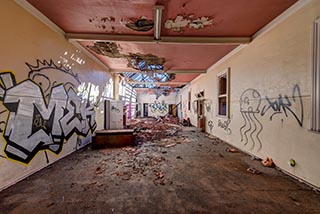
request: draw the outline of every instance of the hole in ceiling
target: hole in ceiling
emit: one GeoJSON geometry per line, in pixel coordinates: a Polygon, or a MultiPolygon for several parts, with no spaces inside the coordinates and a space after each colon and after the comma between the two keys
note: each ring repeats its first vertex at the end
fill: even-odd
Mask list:
{"type": "Polygon", "coordinates": [[[129,22],[126,24],[126,28],[127,27],[135,31],[145,32],[150,30],[154,27],[154,23],[153,20],[149,20],[144,17],[142,17],[138,19],[133,22],[129,22]]]}
{"type": "Polygon", "coordinates": [[[164,69],[163,64],[165,63],[165,59],[164,58],[160,58],[154,55],[150,54],[145,54],[147,55],[141,54],[136,54],[130,53],[127,58],[128,60],[128,67],[134,68],[134,69],[142,71],[149,71],[149,70],[153,71],[162,70],[164,69]]]}

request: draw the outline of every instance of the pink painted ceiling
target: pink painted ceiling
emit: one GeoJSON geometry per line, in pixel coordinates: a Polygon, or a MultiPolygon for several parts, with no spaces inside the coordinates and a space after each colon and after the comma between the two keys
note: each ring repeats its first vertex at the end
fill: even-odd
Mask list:
{"type": "Polygon", "coordinates": [[[163,5],[165,8],[163,12],[163,23],[169,19],[173,19],[178,15],[194,15],[195,18],[203,16],[207,16],[213,18],[213,25],[198,30],[190,29],[186,29],[183,33],[179,33],[162,28],[162,35],[207,36],[251,36],[273,19],[297,1],[298,0],[170,0],[105,0],[26,0],[30,3],[66,32],[89,33],[128,34],[142,34],[153,35],[153,30],[146,32],[136,32],[124,26],[128,21],[139,18],[143,16],[149,19],[153,19],[153,9],[154,5],[163,5]]]}
{"type": "MultiPolygon", "coordinates": [[[[78,0],[26,0],[67,33],[88,33],[134,35],[148,35],[153,36],[153,29],[143,32],[135,31],[126,27],[127,23],[133,22],[142,17],[148,20],[153,20],[153,9],[155,5],[164,5],[161,36],[194,36],[199,37],[206,36],[210,37],[219,36],[235,37],[236,36],[251,36],[296,2],[298,0],[170,0],[78,0]],[[208,18],[213,23],[198,29],[187,26],[179,30],[167,29],[164,24],[169,20],[174,20],[178,15],[187,19],[191,19],[195,20],[202,17],[208,18]]],[[[120,52],[124,54],[134,53],[147,54],[153,54],[166,60],[164,66],[165,70],[170,69],[206,69],[238,46],[232,45],[220,45],[158,44],[116,42],[121,48],[120,52]]],[[[128,69],[126,58],[112,58],[97,54],[90,50],[97,57],[103,61],[106,65],[112,69],[128,69]]],[[[190,81],[195,78],[199,74],[177,74],[175,81],[190,81]]],[[[83,46],[93,45],[94,41],[80,42],[83,46]]]]}
{"type": "MultiPolygon", "coordinates": [[[[172,69],[206,69],[236,47],[235,45],[213,45],[209,46],[203,45],[188,45],[166,44],[148,44],[120,42],[116,43],[121,47],[120,54],[139,53],[147,54],[149,53],[165,59],[166,61],[164,65],[165,70],[172,69]]],[[[95,52],[91,51],[94,54],[104,62],[112,69],[128,69],[127,62],[126,58],[112,58],[96,54],[95,52]]],[[[81,42],[82,45],[86,47],[88,46],[92,46],[94,42],[81,42]]]]}

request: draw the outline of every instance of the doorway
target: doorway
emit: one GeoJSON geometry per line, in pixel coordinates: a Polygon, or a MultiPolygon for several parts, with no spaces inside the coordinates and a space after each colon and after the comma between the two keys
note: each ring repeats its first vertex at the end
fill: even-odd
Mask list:
{"type": "Polygon", "coordinates": [[[143,115],[144,117],[148,117],[148,103],[144,103],[143,106],[143,115]]]}

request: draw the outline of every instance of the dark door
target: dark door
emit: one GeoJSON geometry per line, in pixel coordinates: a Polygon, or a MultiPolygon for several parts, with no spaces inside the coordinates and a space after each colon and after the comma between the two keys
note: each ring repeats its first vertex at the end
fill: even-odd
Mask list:
{"type": "Polygon", "coordinates": [[[173,104],[169,104],[169,115],[173,115],[173,104]]]}
{"type": "Polygon", "coordinates": [[[197,106],[198,122],[198,128],[200,128],[203,132],[204,130],[205,124],[204,111],[204,107],[203,100],[198,100],[197,102],[197,106]]]}
{"type": "Polygon", "coordinates": [[[144,103],[143,106],[143,115],[144,117],[148,117],[148,103],[144,103]]]}

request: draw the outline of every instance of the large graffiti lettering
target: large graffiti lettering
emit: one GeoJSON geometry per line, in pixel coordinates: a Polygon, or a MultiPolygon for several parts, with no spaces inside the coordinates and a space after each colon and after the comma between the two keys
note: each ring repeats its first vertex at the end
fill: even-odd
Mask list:
{"type": "Polygon", "coordinates": [[[286,95],[279,94],[279,98],[273,101],[267,96],[266,97],[268,104],[264,106],[263,107],[261,111],[261,116],[263,116],[269,111],[271,111],[270,120],[272,120],[273,116],[280,114],[284,114],[287,118],[289,113],[295,118],[300,126],[304,125],[303,124],[303,116],[304,118],[303,111],[303,104],[300,89],[298,85],[295,85],[292,92],[292,97],[291,99],[286,95]],[[299,113],[295,112],[294,105],[294,104],[298,104],[300,107],[300,111],[299,113]]]}
{"type": "Polygon", "coordinates": [[[240,99],[240,111],[242,116],[244,120],[244,125],[240,127],[241,143],[245,137],[245,141],[244,145],[247,145],[249,141],[249,137],[250,137],[252,144],[251,150],[252,149],[256,148],[256,144],[258,144],[257,152],[258,151],[262,148],[262,145],[259,136],[263,128],[261,122],[257,119],[256,115],[260,112],[261,98],[260,93],[254,89],[247,89],[241,94],[240,99]]]}
{"type": "Polygon", "coordinates": [[[88,99],[84,101],[80,95],[79,97],[73,87],[78,81],[77,76],[60,66],[56,66],[52,61],[42,61],[37,60],[37,66],[27,65],[31,69],[28,79],[16,84],[15,76],[10,72],[6,72],[0,73],[0,79],[2,83],[0,87],[0,98],[3,102],[3,104],[9,113],[7,121],[5,125],[3,136],[6,141],[4,152],[9,158],[24,163],[29,163],[39,151],[50,151],[58,155],[62,150],[64,141],[69,139],[75,133],[78,135],[86,137],[89,133],[95,131],[96,125],[93,105],[88,99]],[[71,81],[64,84],[50,78],[51,73],[47,71],[52,69],[62,71],[68,76],[72,75],[74,77],[71,81]],[[46,82],[43,80],[50,80],[46,82]]]}
{"type": "Polygon", "coordinates": [[[155,102],[154,100],[154,103],[149,104],[152,113],[159,112],[161,114],[166,113],[168,110],[168,105],[163,102],[165,101],[160,102],[156,100],[155,102]]]}

